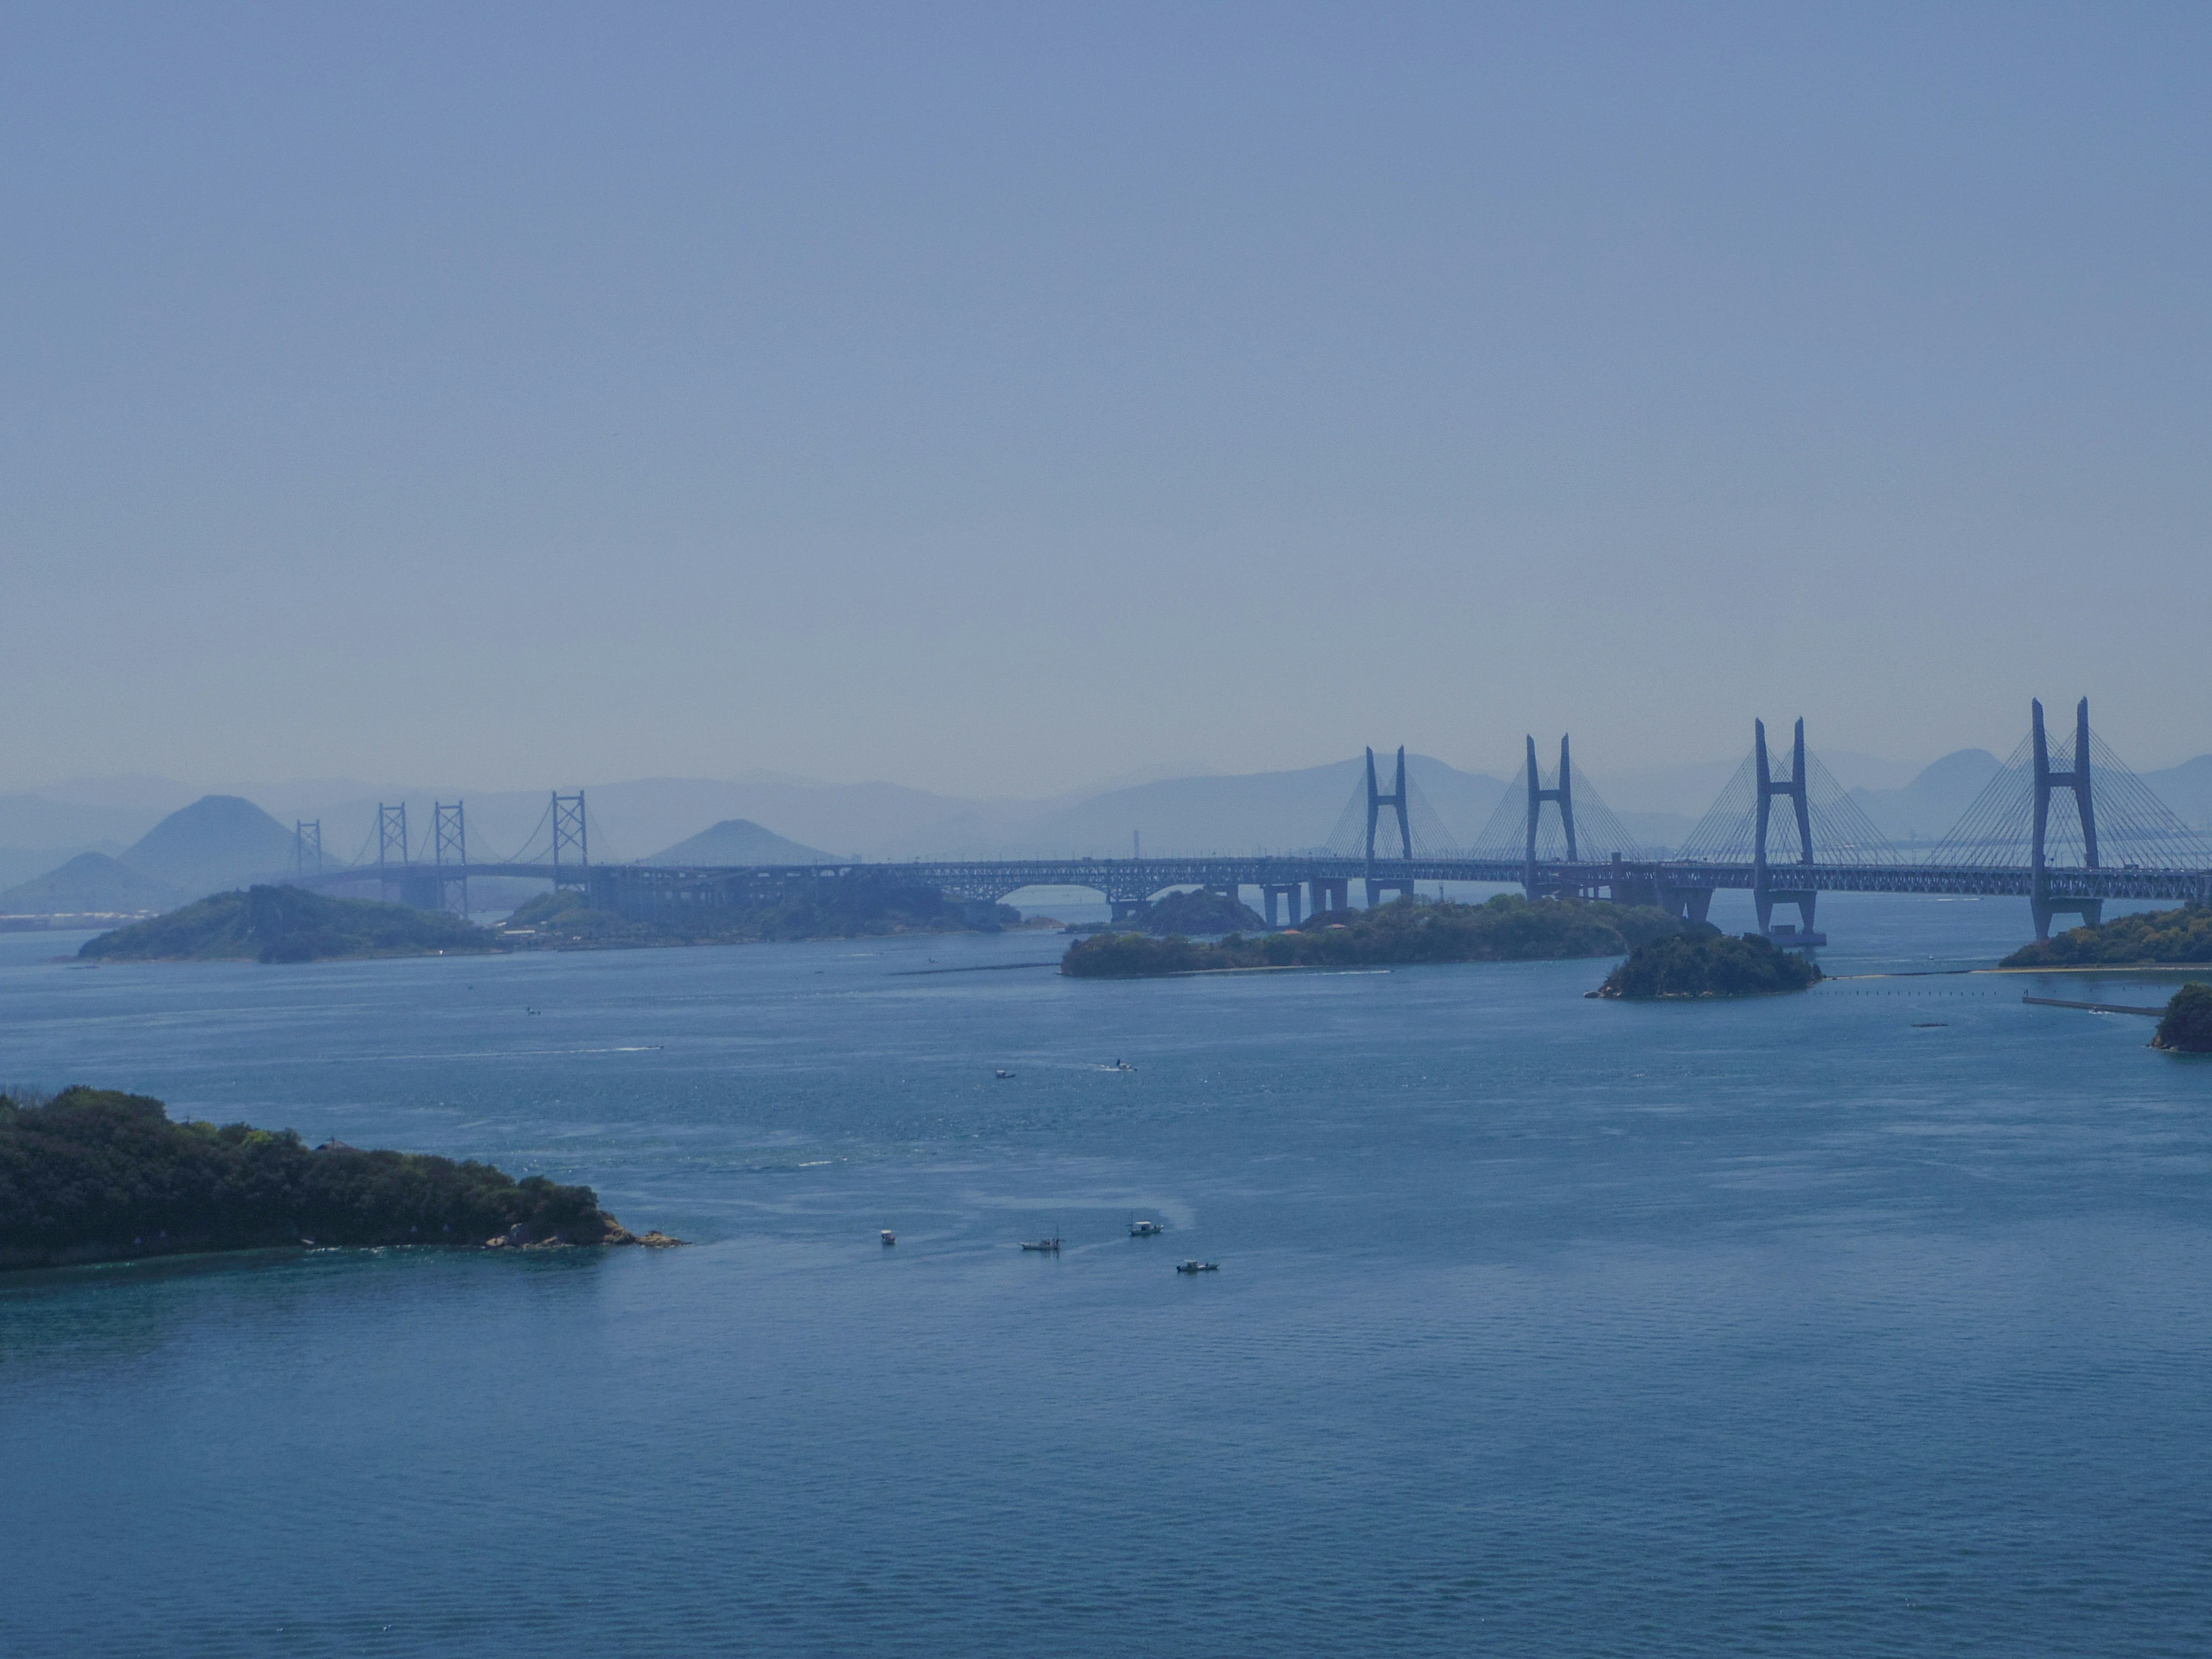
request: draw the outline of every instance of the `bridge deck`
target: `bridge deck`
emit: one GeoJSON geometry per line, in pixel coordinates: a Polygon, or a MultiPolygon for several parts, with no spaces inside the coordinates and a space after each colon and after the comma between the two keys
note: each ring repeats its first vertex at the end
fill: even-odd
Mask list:
{"type": "MultiPolygon", "coordinates": [[[[586,884],[602,890],[652,891],[680,902],[729,902],[740,892],[786,889],[797,881],[863,878],[933,887],[963,898],[996,901],[1026,887],[1086,887],[1119,902],[1142,900],[1172,886],[1286,886],[1364,879],[1520,885],[1533,873],[1539,887],[1588,892],[1629,883],[1667,891],[1752,890],[1757,882],[1753,865],[1686,860],[1564,862],[1472,858],[1394,860],[1257,855],[1127,860],[923,860],[890,864],[850,862],[797,866],[678,866],[639,865],[507,864],[363,866],[303,876],[299,884],[319,888],[442,878],[513,878],[586,884]]],[[[2030,866],[1957,866],[1905,863],[1891,865],[1771,865],[1766,876],[1770,892],[1873,892],[2029,896],[2034,875],[2030,866]]],[[[2212,871],[2052,868],[2046,872],[2047,890],[2054,899],[2212,901],[2212,871]]]]}

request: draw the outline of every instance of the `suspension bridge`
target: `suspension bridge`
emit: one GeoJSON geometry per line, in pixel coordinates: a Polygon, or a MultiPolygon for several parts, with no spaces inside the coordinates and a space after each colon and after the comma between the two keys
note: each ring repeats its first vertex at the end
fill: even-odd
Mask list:
{"type": "Polygon", "coordinates": [[[1517,885],[1530,897],[1579,896],[1650,905],[1703,921],[1717,890],[1749,892],[1762,930],[1783,944],[1820,945],[1815,908],[1823,892],[1872,892],[2014,896],[2027,900],[2038,938],[2062,915],[2095,923],[2106,902],[2129,900],[2212,902],[2212,839],[2188,828],[2091,730],[2085,697],[2069,730],[2051,731],[2034,702],[2028,733],[1953,828],[1922,857],[1908,858],[1892,844],[1807,746],[1802,718],[1786,745],[1771,744],[1762,720],[1740,769],[1678,849],[1639,846],[1582,772],[1563,736],[1556,767],[1545,767],[1530,737],[1522,775],[1471,842],[1456,842],[1407,774],[1402,747],[1385,769],[1368,750],[1364,775],[1329,836],[1307,853],[1269,855],[860,861],[794,866],[684,866],[591,862],[585,796],[554,793],[529,843],[515,856],[471,860],[462,803],[434,804],[430,833],[410,844],[404,807],[380,807],[375,860],[326,867],[315,822],[296,826],[298,882],[328,890],[376,885],[385,896],[425,908],[467,908],[471,878],[524,878],[582,890],[592,905],[640,920],[669,921],[774,902],[802,890],[864,882],[989,902],[1036,887],[1091,889],[1109,902],[1117,920],[1164,890],[1197,886],[1239,897],[1254,891],[1270,927],[1349,908],[1355,882],[1370,906],[1427,882],[1517,885]],[[1778,907],[1795,908],[1796,922],[1776,923],[1778,907]]]}

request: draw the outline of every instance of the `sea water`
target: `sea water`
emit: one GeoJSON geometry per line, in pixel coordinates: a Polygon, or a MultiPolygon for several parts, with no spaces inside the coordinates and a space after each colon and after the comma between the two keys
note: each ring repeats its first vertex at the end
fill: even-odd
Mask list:
{"type": "Polygon", "coordinates": [[[589,1182],[624,1223],[694,1240],[685,1250],[474,1254],[406,1249],[95,1268],[0,1279],[0,1654],[29,1656],[588,1655],[2196,1654],[2212,1644],[2212,1066],[2148,1050],[2149,1020],[2023,1005],[2022,992],[2149,1005],[2172,979],[1958,975],[2019,942],[2024,905],[1824,900],[1829,970],[1917,975],[1835,980],[1803,996],[1688,1006],[1588,1001],[1604,963],[1467,965],[1105,983],[1062,979],[1049,934],[301,965],[78,966],[56,934],[0,939],[0,1079],[137,1089],[189,1112],[589,1182]]]}

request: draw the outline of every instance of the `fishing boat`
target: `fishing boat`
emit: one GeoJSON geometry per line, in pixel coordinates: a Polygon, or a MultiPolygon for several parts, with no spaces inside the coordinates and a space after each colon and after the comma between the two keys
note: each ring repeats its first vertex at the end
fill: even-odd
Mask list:
{"type": "Polygon", "coordinates": [[[895,1232],[889,1229],[883,1229],[880,1235],[882,1245],[888,1247],[895,1245],[896,1239],[895,1232]]]}
{"type": "Polygon", "coordinates": [[[1133,1237],[1148,1237],[1158,1236],[1164,1231],[1164,1224],[1156,1219],[1133,1219],[1128,1224],[1128,1235],[1133,1237]]]}
{"type": "Polygon", "coordinates": [[[1054,1253],[1060,1252],[1062,1242],[1060,1237],[1056,1235],[1047,1238],[1032,1241],[1021,1241],[1020,1247],[1023,1250],[1054,1253]]]}
{"type": "Polygon", "coordinates": [[[1219,1263],[1190,1259],[1176,1264],[1176,1270],[1178,1273],[1193,1274],[1219,1270],[1219,1263]]]}
{"type": "Polygon", "coordinates": [[[1012,1071],[1003,1068],[998,1068],[995,1072],[995,1078],[1002,1080],[1013,1079],[1016,1075],[1012,1071]]]}

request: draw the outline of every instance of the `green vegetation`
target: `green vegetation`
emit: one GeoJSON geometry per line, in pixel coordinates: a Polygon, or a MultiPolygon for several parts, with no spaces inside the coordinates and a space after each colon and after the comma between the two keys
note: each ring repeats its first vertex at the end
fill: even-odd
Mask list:
{"type": "Polygon", "coordinates": [[[593,1190],[532,1176],[519,1182],[485,1164],[331,1145],[311,1151],[293,1131],[170,1120],[161,1102],[147,1097],[74,1087],[40,1104],[0,1097],[0,1268],[166,1254],[315,1243],[325,1245],[606,1243],[662,1241],[658,1234],[637,1241],[599,1207],[593,1190]]]}
{"type": "Polygon", "coordinates": [[[1022,919],[1012,907],[971,902],[948,897],[937,889],[892,885],[874,878],[862,878],[830,884],[763,905],[744,908],[701,907],[696,914],[666,921],[638,921],[589,907],[584,895],[565,890],[544,896],[514,911],[499,932],[499,942],[511,948],[582,948],[776,941],[970,931],[995,932],[1022,919]]]}
{"type": "Polygon", "coordinates": [[[1161,938],[1174,935],[1223,934],[1263,929],[1264,919],[1233,896],[1201,889],[1170,893],[1141,906],[1126,920],[1130,928],[1161,938]]]}
{"type": "Polygon", "coordinates": [[[1176,935],[1161,940],[1134,933],[1104,933],[1070,946],[1060,971],[1073,977],[1128,978],[1242,968],[1564,959],[1620,955],[1636,945],[1679,931],[1685,925],[1662,910],[1580,900],[1526,900],[1504,894],[1477,906],[1405,898],[1369,910],[1326,914],[1294,930],[1250,939],[1234,933],[1212,945],[1176,935]]]}
{"type": "Polygon", "coordinates": [[[2139,913],[2114,918],[2098,926],[2076,927],[2051,939],[2033,942],[2008,955],[2000,965],[2006,968],[2082,966],[2156,963],[2195,964],[2212,963],[2212,909],[2193,902],[2177,909],[2139,913]]]}
{"type": "Polygon", "coordinates": [[[392,903],[322,896],[289,886],[256,885],[246,890],[220,893],[163,915],[104,933],[87,942],[78,952],[82,958],[112,960],[257,960],[266,963],[299,963],[314,959],[487,951],[496,943],[489,931],[448,915],[392,903]]]}
{"type": "Polygon", "coordinates": [[[2199,1054],[2212,1053],[2212,986],[2193,981],[2180,987],[2172,997],[2153,1040],[2152,1047],[2175,1052],[2199,1054]]]}
{"type": "Polygon", "coordinates": [[[1822,977],[1819,968],[1808,957],[1780,949],[1761,934],[1729,937],[1705,925],[1638,945],[1626,962],[1615,969],[1594,996],[1633,1000],[1691,999],[1747,996],[1806,989],[1822,977]]]}

